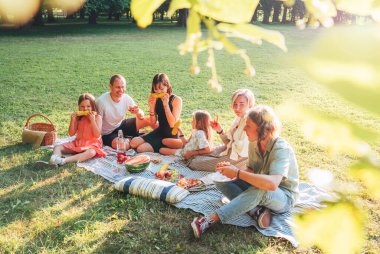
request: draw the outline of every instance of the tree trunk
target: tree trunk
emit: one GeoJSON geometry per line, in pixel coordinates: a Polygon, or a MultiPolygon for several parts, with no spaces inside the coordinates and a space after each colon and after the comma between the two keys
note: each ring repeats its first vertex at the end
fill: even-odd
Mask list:
{"type": "Polygon", "coordinates": [[[252,23],[257,21],[258,11],[259,6],[257,6],[251,20],[251,24],[252,23]]]}
{"type": "Polygon", "coordinates": [[[288,8],[287,6],[283,5],[284,6],[282,18],[281,23],[287,23],[288,8]]]}
{"type": "Polygon", "coordinates": [[[269,22],[273,5],[274,4],[274,0],[260,0],[260,3],[262,7],[264,13],[263,22],[261,23],[265,24],[269,24],[271,22],[269,22]]]}
{"type": "Polygon", "coordinates": [[[44,24],[44,20],[42,14],[42,8],[40,8],[35,15],[33,19],[33,23],[31,23],[35,26],[43,26],[44,24]]]}
{"type": "Polygon", "coordinates": [[[86,12],[85,7],[82,7],[80,11],[80,19],[85,19],[85,10],[86,12]]]}
{"type": "Polygon", "coordinates": [[[179,12],[178,20],[177,25],[179,27],[186,27],[186,23],[188,15],[188,9],[180,9],[179,12]]]}
{"type": "Polygon", "coordinates": [[[8,24],[9,22],[9,20],[7,14],[5,13],[6,12],[0,9],[0,14],[1,20],[0,24],[8,24]]]}
{"type": "Polygon", "coordinates": [[[51,5],[49,4],[46,5],[47,15],[47,23],[54,23],[56,21],[53,14],[53,9],[51,5]]]}
{"type": "Polygon", "coordinates": [[[278,22],[280,22],[280,18],[282,3],[281,1],[275,1],[273,8],[274,9],[273,13],[273,17],[272,22],[280,23],[278,22]]]}
{"type": "Polygon", "coordinates": [[[89,22],[87,23],[92,24],[94,25],[97,24],[97,12],[93,10],[89,13],[89,22]]]}
{"type": "Polygon", "coordinates": [[[110,11],[108,13],[108,20],[112,20],[113,13],[114,12],[110,11]]]}
{"type": "Polygon", "coordinates": [[[160,12],[160,20],[163,21],[164,19],[164,11],[160,12]]]}
{"type": "Polygon", "coordinates": [[[114,14],[115,20],[116,21],[120,21],[120,19],[121,13],[116,13],[114,14]]]}
{"type": "Polygon", "coordinates": [[[71,13],[73,14],[68,14],[66,17],[66,19],[74,19],[76,15],[75,13],[71,13]]]}

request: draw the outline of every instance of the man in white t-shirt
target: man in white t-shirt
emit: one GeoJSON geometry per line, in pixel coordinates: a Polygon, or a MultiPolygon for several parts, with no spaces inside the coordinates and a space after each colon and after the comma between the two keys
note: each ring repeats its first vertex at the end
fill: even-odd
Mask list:
{"type": "Polygon", "coordinates": [[[131,97],[125,93],[126,81],[122,75],[118,74],[112,76],[109,85],[110,91],[103,94],[96,99],[96,105],[98,113],[102,116],[103,121],[102,128],[102,136],[103,144],[111,147],[116,148],[116,141],[118,134],[118,130],[122,130],[125,137],[127,136],[132,137],[139,136],[139,129],[150,125],[149,117],[145,118],[144,113],[141,109],[139,109],[131,97]],[[137,116],[131,118],[125,119],[125,116],[128,111],[137,116]]]}

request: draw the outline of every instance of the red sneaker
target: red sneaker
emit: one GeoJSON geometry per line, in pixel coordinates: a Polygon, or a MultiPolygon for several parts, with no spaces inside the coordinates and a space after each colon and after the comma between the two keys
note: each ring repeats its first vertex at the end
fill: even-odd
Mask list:
{"type": "Polygon", "coordinates": [[[195,238],[200,238],[205,231],[209,228],[210,228],[212,223],[205,218],[207,217],[203,217],[199,216],[199,217],[194,218],[191,224],[194,234],[195,238]]]}
{"type": "Polygon", "coordinates": [[[253,213],[251,212],[248,213],[251,217],[255,219],[259,227],[264,229],[269,227],[271,223],[271,212],[268,208],[260,206],[260,207],[257,208],[253,213]]]}

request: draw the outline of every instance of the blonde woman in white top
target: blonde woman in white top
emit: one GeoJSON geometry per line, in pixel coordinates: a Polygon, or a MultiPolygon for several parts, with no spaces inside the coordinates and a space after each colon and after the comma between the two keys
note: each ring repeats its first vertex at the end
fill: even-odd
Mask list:
{"type": "Polygon", "coordinates": [[[244,168],[247,162],[249,142],[246,133],[244,132],[244,128],[249,110],[255,105],[255,98],[253,92],[248,89],[239,89],[232,95],[232,109],[236,116],[229,130],[225,131],[218,121],[212,121],[211,124],[212,128],[221,138],[224,144],[223,146],[217,147],[214,150],[211,154],[207,155],[196,156],[190,159],[188,165],[192,170],[210,171],[214,171],[216,164],[223,161],[227,161],[236,166],[242,168],[244,168]]]}

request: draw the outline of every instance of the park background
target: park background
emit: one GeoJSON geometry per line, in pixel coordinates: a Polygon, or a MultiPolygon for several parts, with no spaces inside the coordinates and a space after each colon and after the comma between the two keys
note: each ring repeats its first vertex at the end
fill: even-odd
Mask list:
{"type": "MultiPolygon", "coordinates": [[[[287,54],[269,43],[257,46],[238,40],[237,45],[245,48],[256,69],[256,77],[244,76],[244,64],[239,57],[223,52],[216,53],[216,63],[222,91],[216,94],[207,83],[211,73],[205,66],[207,55],[200,55],[199,62],[202,71],[196,76],[189,71],[191,55],[180,56],[176,48],[186,37],[181,10],[171,17],[164,16],[167,10],[159,10],[152,25],[144,30],[137,28],[125,4],[120,12],[110,5],[95,6],[96,1],[87,1],[95,7],[70,15],[57,8],[43,7],[34,20],[19,27],[1,13],[0,42],[0,218],[0,252],[45,252],[49,253],[78,252],[88,253],[92,252],[185,253],[206,252],[217,253],[320,253],[321,249],[302,247],[295,249],[286,240],[264,237],[253,228],[240,228],[227,225],[219,225],[198,241],[194,240],[189,224],[196,213],[189,210],[180,210],[161,202],[120,194],[113,190],[110,183],[72,164],[52,170],[40,170],[32,166],[36,160],[48,160],[51,152],[20,144],[22,128],[29,115],[36,113],[44,113],[58,126],[58,137],[66,137],[71,112],[77,110],[77,97],[84,92],[90,92],[97,96],[108,90],[109,77],[118,72],[127,78],[126,91],[144,111],[148,110],[147,101],[153,76],[159,72],[167,72],[175,93],[183,98],[182,120],[186,134],[190,133],[191,113],[198,109],[206,109],[214,116],[218,114],[223,126],[228,127],[234,117],[230,107],[232,92],[239,88],[249,88],[254,90],[258,104],[267,104],[277,109],[284,103],[291,101],[317,108],[326,115],[339,115],[354,119],[364,127],[373,130],[380,129],[379,118],[332,93],[308,76],[300,63],[300,57],[307,55],[315,42],[322,36],[351,30],[354,24],[369,25],[370,19],[341,13],[339,22],[344,23],[329,29],[325,28],[298,30],[293,23],[304,15],[302,5],[287,9],[287,15],[283,15],[286,6],[280,5],[279,20],[273,13],[268,16],[265,5],[261,5],[252,21],[263,28],[280,31],[286,38],[287,54]],[[92,9],[96,9],[96,23],[91,16],[92,9]]],[[[379,202],[371,198],[360,183],[353,180],[344,170],[357,158],[347,153],[332,154],[326,149],[313,143],[304,136],[299,122],[282,117],[283,127],[282,135],[295,149],[300,168],[301,180],[308,181],[308,169],[319,168],[331,171],[339,184],[352,191],[347,194],[367,215],[363,252],[376,253],[380,252],[379,239],[379,202]]],[[[379,149],[378,143],[372,142],[371,146],[378,155],[379,149]]],[[[108,1],[118,3],[124,1],[108,1]]]]}

